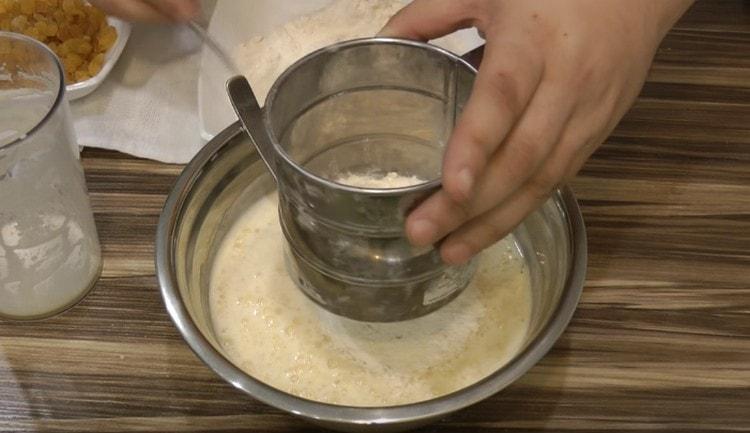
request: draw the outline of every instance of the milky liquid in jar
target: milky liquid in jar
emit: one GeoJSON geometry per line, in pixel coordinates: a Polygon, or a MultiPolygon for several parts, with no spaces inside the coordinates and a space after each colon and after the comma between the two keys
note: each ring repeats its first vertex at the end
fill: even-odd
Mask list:
{"type": "Polygon", "coordinates": [[[62,79],[51,58],[49,70],[44,70],[45,51],[40,51],[39,57],[33,57],[33,43],[0,34],[0,43],[6,42],[27,50],[36,69],[24,74],[12,74],[0,64],[0,317],[22,319],[46,317],[64,309],[82,298],[95,281],[101,266],[100,249],[71,123],[66,100],[58,100],[62,79]]]}
{"type": "MultiPolygon", "coordinates": [[[[332,314],[308,299],[288,276],[284,263],[283,238],[278,222],[277,199],[272,195],[259,200],[235,223],[223,240],[212,266],[209,299],[213,327],[224,352],[233,363],[252,376],[274,387],[298,396],[326,403],[367,407],[397,405],[418,402],[444,395],[475,383],[503,366],[521,349],[529,324],[531,312],[531,292],[528,271],[512,237],[499,242],[481,255],[473,282],[455,300],[431,314],[409,321],[390,323],[359,322],[332,314]]],[[[359,183],[352,177],[336,179],[342,183],[359,183]]]]}

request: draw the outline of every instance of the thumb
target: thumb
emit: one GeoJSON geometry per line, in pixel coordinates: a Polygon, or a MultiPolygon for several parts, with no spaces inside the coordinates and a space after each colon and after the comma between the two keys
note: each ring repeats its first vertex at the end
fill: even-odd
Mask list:
{"type": "Polygon", "coordinates": [[[475,25],[474,8],[469,7],[470,2],[453,0],[415,0],[391,18],[377,36],[392,37],[425,41],[437,38],[451,33],[455,31],[475,25]]]}

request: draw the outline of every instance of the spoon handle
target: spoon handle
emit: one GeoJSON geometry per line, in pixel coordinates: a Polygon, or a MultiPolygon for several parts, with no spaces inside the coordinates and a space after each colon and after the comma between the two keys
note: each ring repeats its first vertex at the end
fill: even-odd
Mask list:
{"type": "Polygon", "coordinates": [[[238,66],[224,48],[210,35],[206,29],[195,20],[190,20],[187,25],[204,43],[219,59],[230,72],[235,75],[239,75],[241,74],[238,66]]]}
{"type": "Polygon", "coordinates": [[[275,151],[265,128],[262,111],[247,79],[244,76],[238,75],[229,79],[226,84],[228,95],[234,109],[243,126],[274,179],[277,181],[275,161],[275,151]]]}

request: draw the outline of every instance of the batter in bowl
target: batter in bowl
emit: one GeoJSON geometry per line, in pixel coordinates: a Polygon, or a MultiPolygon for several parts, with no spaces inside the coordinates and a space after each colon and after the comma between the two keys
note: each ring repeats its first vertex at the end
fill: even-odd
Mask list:
{"type": "Polygon", "coordinates": [[[284,239],[278,222],[277,199],[274,193],[258,201],[231,228],[221,245],[212,268],[209,299],[213,325],[226,356],[242,370],[269,385],[294,395],[326,403],[365,407],[399,405],[431,399],[463,388],[480,380],[503,366],[520,350],[529,325],[531,310],[530,280],[525,263],[510,236],[481,254],[474,280],[455,300],[431,314],[409,321],[390,323],[358,322],[329,313],[308,299],[295,285],[286,272],[283,253],[284,239]]]}

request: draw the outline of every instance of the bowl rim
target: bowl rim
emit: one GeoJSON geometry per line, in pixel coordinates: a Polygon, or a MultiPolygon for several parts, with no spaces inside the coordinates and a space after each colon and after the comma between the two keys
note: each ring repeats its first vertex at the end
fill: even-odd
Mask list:
{"type": "Polygon", "coordinates": [[[570,187],[561,187],[556,193],[567,217],[571,242],[571,259],[570,271],[559,301],[549,321],[529,344],[502,368],[471,386],[431,400],[398,406],[380,407],[363,407],[341,406],[301,398],[274,388],[243,372],[212,346],[196,325],[182,300],[175,273],[174,260],[175,236],[183,211],[183,207],[192,187],[202,174],[204,165],[216,157],[217,152],[244,132],[239,122],[235,122],[206,144],[184,169],[169,194],[158,222],[155,253],[155,267],[162,297],[169,316],[185,341],[198,358],[223,379],[252,397],[274,407],[315,422],[355,425],[388,425],[426,421],[444,416],[479,402],[495,394],[522,376],[548,352],[566,328],[576,309],[585,282],[587,251],[586,233],[580,209],[570,187]]]}

